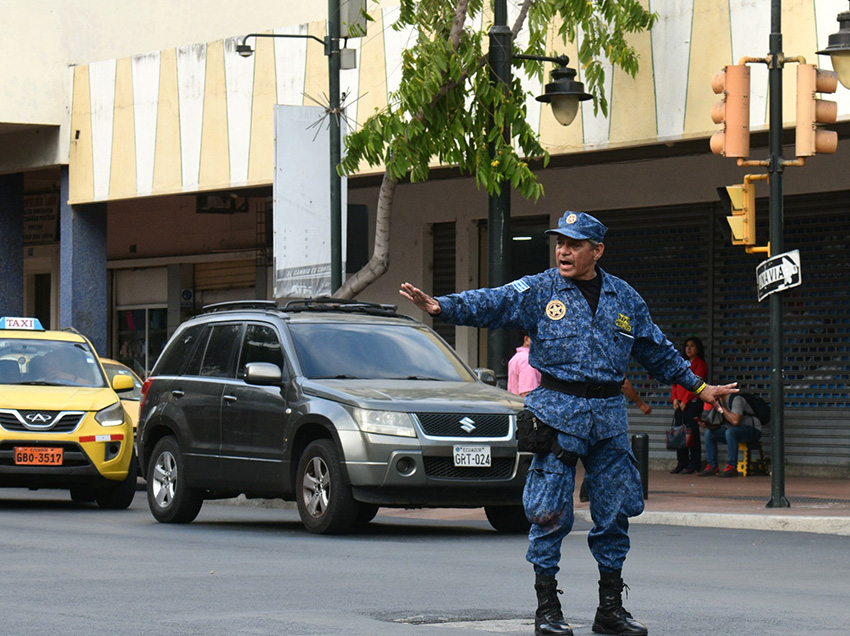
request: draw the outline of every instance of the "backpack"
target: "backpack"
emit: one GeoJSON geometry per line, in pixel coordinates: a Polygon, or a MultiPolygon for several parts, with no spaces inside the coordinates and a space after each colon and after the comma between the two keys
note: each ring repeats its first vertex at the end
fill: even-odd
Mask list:
{"type": "Polygon", "coordinates": [[[752,410],[763,426],[767,426],[770,422],[771,416],[771,410],[769,404],[762,398],[753,394],[741,391],[737,395],[743,398],[748,403],[752,410]]]}

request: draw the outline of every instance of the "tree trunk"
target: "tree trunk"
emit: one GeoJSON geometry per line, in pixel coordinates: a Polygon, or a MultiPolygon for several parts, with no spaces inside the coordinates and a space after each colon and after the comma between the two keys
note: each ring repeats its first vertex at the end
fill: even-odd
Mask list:
{"type": "Polygon", "coordinates": [[[374,248],[371,258],[363,268],[346,280],[334,296],[348,299],[353,298],[386,272],[390,263],[390,235],[394,194],[397,183],[386,171],[383,177],[378,199],[374,248]]]}

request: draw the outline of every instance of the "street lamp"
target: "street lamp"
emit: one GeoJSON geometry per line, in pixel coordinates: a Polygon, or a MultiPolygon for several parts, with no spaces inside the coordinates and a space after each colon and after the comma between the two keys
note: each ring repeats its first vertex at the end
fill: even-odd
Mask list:
{"type": "Polygon", "coordinates": [[[568,126],[575,118],[578,112],[579,102],[590,99],[591,95],[584,92],[583,84],[575,80],[577,70],[567,67],[570,59],[564,55],[553,58],[541,58],[537,56],[530,56],[516,55],[513,59],[530,59],[556,62],[560,65],[550,72],[551,82],[545,86],[543,95],[536,97],[537,101],[549,103],[556,119],[562,126],[568,126]]]}
{"type": "Polygon", "coordinates": [[[843,86],[850,89],[850,11],[839,12],[836,18],[840,26],[838,32],[830,35],[828,39],[828,45],[826,49],[816,52],[821,55],[830,55],[833,67],[838,76],[839,80],[843,86]]]}
{"type": "Polygon", "coordinates": [[[313,39],[324,45],[324,54],[328,57],[329,77],[328,113],[330,114],[329,123],[330,187],[330,237],[331,259],[330,285],[332,296],[342,285],[342,239],[341,178],[337,170],[341,157],[340,120],[341,113],[340,102],[340,27],[339,0],[329,0],[328,35],[323,39],[307,34],[286,34],[252,33],[243,37],[241,43],[237,45],[236,52],[243,57],[248,57],[253,54],[253,50],[247,43],[248,38],[254,37],[289,38],[313,39]]]}
{"type": "MultiPolygon", "coordinates": [[[[545,86],[544,94],[535,99],[550,103],[556,118],[563,125],[569,125],[574,119],[578,111],[578,102],[590,99],[591,95],[585,93],[583,84],[575,80],[576,70],[567,67],[569,60],[565,55],[555,57],[512,54],[512,32],[507,26],[507,0],[497,0],[494,4],[494,21],[489,33],[489,48],[488,59],[491,70],[491,82],[507,91],[511,85],[512,75],[511,65],[514,60],[528,60],[554,63],[558,65],[550,74],[551,82],[545,86]]],[[[510,282],[510,183],[505,183],[498,194],[490,194],[488,200],[488,285],[493,288],[510,282]]],[[[507,333],[502,330],[489,330],[487,340],[488,365],[494,369],[498,381],[505,382],[508,348],[507,333]]],[[[503,133],[504,139],[510,140],[511,131],[506,125],[503,133]]],[[[490,144],[491,159],[496,160],[494,146],[490,144]]],[[[490,127],[495,127],[491,116],[490,127]]]]}

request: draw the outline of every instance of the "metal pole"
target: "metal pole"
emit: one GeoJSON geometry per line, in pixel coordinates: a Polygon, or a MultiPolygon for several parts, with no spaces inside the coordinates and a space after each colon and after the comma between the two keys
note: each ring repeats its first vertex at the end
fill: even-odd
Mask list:
{"type": "Polygon", "coordinates": [[[341,160],[340,117],[340,63],[339,48],[340,26],[340,11],[339,0],[328,0],[328,37],[326,43],[326,52],[329,68],[329,105],[330,115],[329,119],[330,151],[330,189],[331,217],[330,222],[331,234],[330,238],[331,258],[331,296],[342,286],[342,241],[341,178],[336,169],[341,160]]]}
{"type": "MultiPolygon", "coordinates": [[[[783,124],[782,101],[782,79],[783,61],[781,25],[781,0],[771,0],[771,18],[769,84],[769,142],[770,226],[769,230],[771,256],[784,252],[783,165],[782,128],[783,124]]],[[[771,498],[766,507],[790,507],[785,495],[784,454],[784,424],[783,297],[781,293],[770,294],[770,338],[771,388],[770,393],[772,416],[772,479],[771,498]]]]}
{"type": "MultiPolygon", "coordinates": [[[[501,183],[501,193],[489,195],[488,204],[488,287],[496,287],[508,283],[510,275],[510,231],[511,189],[510,182],[501,183]]],[[[494,21],[489,33],[489,61],[491,69],[491,81],[495,84],[501,84],[504,90],[508,90],[512,82],[511,58],[512,36],[511,31],[507,26],[507,0],[496,0],[494,4],[494,21]]],[[[489,330],[487,341],[487,364],[495,371],[497,382],[500,386],[506,386],[508,349],[507,344],[507,333],[503,330],[489,330]]],[[[506,126],[504,132],[504,139],[510,139],[510,129],[506,126]]],[[[493,160],[497,159],[492,144],[490,153],[493,160]]],[[[491,117],[491,129],[494,124],[491,117]]]]}

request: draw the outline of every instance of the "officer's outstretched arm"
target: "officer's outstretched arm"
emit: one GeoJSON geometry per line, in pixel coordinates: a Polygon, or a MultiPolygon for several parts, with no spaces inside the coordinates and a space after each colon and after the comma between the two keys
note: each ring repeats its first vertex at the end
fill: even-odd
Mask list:
{"type": "Polygon", "coordinates": [[[713,406],[720,413],[724,412],[720,399],[724,395],[738,393],[737,382],[725,385],[714,385],[706,384],[703,390],[699,392],[698,397],[713,406]]]}
{"type": "Polygon", "coordinates": [[[401,286],[399,291],[400,295],[406,298],[415,304],[420,309],[432,315],[439,315],[442,310],[440,303],[434,298],[426,294],[411,284],[405,282],[401,286]]]}

